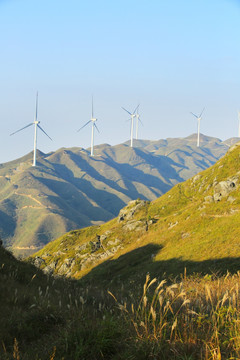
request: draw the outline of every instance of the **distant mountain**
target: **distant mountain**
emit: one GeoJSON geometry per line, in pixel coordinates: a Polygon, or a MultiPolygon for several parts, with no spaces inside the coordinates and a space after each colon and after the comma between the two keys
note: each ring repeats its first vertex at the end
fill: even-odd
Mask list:
{"type": "Polygon", "coordinates": [[[134,144],[135,148],[131,148],[126,144],[112,146],[105,144],[95,147],[95,157],[90,157],[88,151],[81,148],[63,148],[47,154],[38,151],[38,167],[31,167],[32,153],[14,161],[0,165],[0,234],[5,246],[10,247],[15,254],[29,254],[69,230],[100,224],[116,216],[121,208],[133,199],[153,200],[166,192],[174,185],[205,169],[213,164],[224,155],[229,147],[225,142],[215,138],[201,136],[201,148],[196,148],[196,134],[186,138],[154,141],[137,140],[134,144]]]}
{"type": "Polygon", "coordinates": [[[143,281],[147,273],[161,279],[163,273],[178,275],[185,270],[189,273],[198,272],[219,274],[217,272],[240,271],[240,226],[240,142],[229,150],[227,154],[214,165],[183,183],[175,185],[170,191],[154,201],[150,202],[139,200],[129,202],[127,206],[120,211],[118,217],[100,226],[94,226],[70,232],[52,242],[33,256],[33,263],[48,273],[52,273],[89,281],[93,285],[108,286],[113,283],[118,284],[121,278],[125,283],[132,283],[143,281]]]}

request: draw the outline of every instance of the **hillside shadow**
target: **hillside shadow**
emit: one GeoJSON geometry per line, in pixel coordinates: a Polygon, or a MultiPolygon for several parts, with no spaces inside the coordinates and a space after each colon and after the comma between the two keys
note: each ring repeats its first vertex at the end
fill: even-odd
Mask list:
{"type": "Polygon", "coordinates": [[[143,283],[148,272],[153,279],[154,277],[161,278],[167,276],[177,277],[184,273],[186,267],[187,274],[199,273],[203,275],[212,273],[223,274],[227,272],[236,273],[240,268],[240,257],[234,258],[227,257],[220,259],[212,259],[201,261],[182,260],[181,258],[175,258],[168,260],[155,261],[155,255],[161,251],[162,246],[155,244],[149,244],[124,254],[116,259],[108,260],[98,265],[82,278],[81,281],[95,285],[99,284],[107,286],[110,284],[116,284],[120,281],[125,281],[129,284],[133,281],[137,280],[143,283]]]}
{"type": "MultiPolygon", "coordinates": [[[[130,183],[127,189],[122,188],[124,187],[119,186],[117,182],[113,180],[111,180],[106,177],[102,175],[91,165],[86,160],[82,158],[78,158],[78,156],[72,153],[72,157],[75,164],[80,169],[86,173],[81,177],[76,177],[72,171],[64,164],[54,164],[54,166],[59,175],[65,180],[73,184],[78,188],[81,189],[85,181],[85,191],[88,191],[86,184],[90,180],[84,180],[84,176],[91,177],[95,181],[103,183],[107,187],[125,195],[132,198],[131,194],[137,197],[141,196],[134,185],[130,183]]],[[[91,160],[97,163],[104,162],[101,160],[92,158],[91,160]]],[[[85,194],[92,198],[92,193],[89,192],[85,194]]],[[[124,201],[122,207],[125,205],[124,201]]],[[[98,190],[94,187],[95,191],[98,190]]]]}
{"type": "MultiPolygon", "coordinates": [[[[76,191],[80,191],[84,193],[89,199],[93,200],[96,204],[110,213],[111,213],[111,217],[116,216],[121,208],[123,208],[126,204],[120,197],[106,190],[99,189],[96,187],[88,180],[83,177],[79,178],[74,176],[73,172],[69,169],[68,169],[66,165],[62,164],[54,164],[54,166],[60,178],[61,178],[68,182],[71,186],[75,187],[76,191]]],[[[87,175],[92,177],[95,180],[101,182],[107,186],[107,182],[104,177],[100,178],[100,176],[97,178],[92,176],[93,174],[90,166],[87,175]]],[[[114,190],[120,191],[121,187],[120,189],[115,182],[115,186],[114,190]]],[[[134,189],[137,194],[136,198],[142,196],[134,189]]]]}
{"type": "MultiPolygon", "coordinates": [[[[73,153],[68,154],[73,162],[83,171],[95,181],[101,182],[110,188],[125,195],[131,199],[135,199],[139,197],[145,200],[150,200],[139,192],[135,185],[137,183],[143,184],[150,189],[153,194],[157,197],[166,192],[173,186],[172,179],[178,182],[182,182],[184,180],[173,167],[183,167],[172,160],[172,159],[161,156],[153,156],[142,151],[139,156],[144,160],[148,163],[146,164],[159,172],[159,177],[154,175],[145,173],[144,171],[126,163],[119,163],[114,161],[110,156],[106,154],[104,159],[91,158],[91,161],[97,165],[93,166],[86,160],[73,153]],[[120,175],[125,187],[120,186],[115,180],[112,180],[100,173],[101,169],[101,164],[106,165],[118,172],[120,175]],[[97,171],[98,165],[100,169],[97,171]],[[154,190],[159,188],[159,191],[154,190]]],[[[66,180],[81,188],[83,177],[79,178],[74,175],[72,171],[63,164],[54,164],[56,171],[66,180]]]]}
{"type": "MultiPolygon", "coordinates": [[[[85,159],[80,158],[76,155],[72,154],[72,159],[79,168],[95,181],[100,182],[106,186],[105,197],[104,196],[104,190],[98,189],[91,184],[91,182],[83,177],[79,178],[74,175],[74,173],[63,164],[53,164],[60,177],[73,185],[77,188],[85,193],[88,197],[93,199],[99,206],[103,207],[115,215],[119,212],[120,209],[126,205],[125,202],[120,199],[120,193],[131,199],[140,198],[144,200],[150,200],[139,191],[138,191],[134,183],[138,182],[142,185],[143,184],[148,187],[155,197],[159,197],[163,193],[167,192],[173,185],[168,178],[169,184],[165,183],[158,177],[144,173],[144,172],[135,168],[127,164],[117,164],[113,162],[104,161],[94,158],[90,160],[97,162],[104,163],[119,172],[121,178],[125,185],[125,188],[120,186],[115,180],[109,179],[97,171],[94,166],[90,165],[85,159]],[[111,193],[107,188],[114,190],[115,194],[111,193]],[[159,189],[158,193],[153,187],[159,189]],[[106,196],[108,199],[106,204],[105,200],[106,196]],[[118,191],[119,196],[115,195],[118,191]],[[108,204],[114,205],[109,207],[108,204]]],[[[178,177],[177,181],[182,181],[184,180],[175,173],[173,175],[171,167],[169,173],[173,178],[178,177]]]]}
{"type": "MultiPolygon", "coordinates": [[[[147,174],[140,170],[126,163],[117,163],[109,157],[102,159],[92,158],[91,160],[95,163],[97,168],[97,163],[103,163],[117,171],[120,175],[126,187],[127,188],[122,187],[114,180],[112,180],[99,173],[89,162],[82,158],[80,158],[76,155],[72,153],[72,158],[78,166],[94,179],[98,181],[102,182],[111,188],[119,192],[124,194],[130,198],[136,198],[140,197],[148,201],[137,189],[133,182],[140,182],[147,186],[152,188],[155,184],[160,191],[165,192],[170,189],[171,186],[166,184],[160,179],[150,174],[147,174]]],[[[159,193],[151,189],[155,196],[159,196],[159,193]]]]}
{"type": "Polygon", "coordinates": [[[4,238],[12,236],[14,236],[14,235],[16,228],[16,223],[14,217],[7,214],[1,210],[0,211],[0,237],[4,238]]]}
{"type": "Polygon", "coordinates": [[[41,178],[36,178],[40,181],[52,191],[57,195],[47,195],[48,199],[51,203],[56,205],[57,209],[51,209],[51,212],[56,213],[67,218],[68,219],[75,222],[81,226],[87,226],[91,225],[90,220],[97,221],[105,221],[109,220],[114,217],[115,214],[108,210],[108,206],[99,207],[98,201],[94,198],[93,194],[95,194],[98,199],[110,199],[112,203],[117,203],[120,208],[126,204],[122,201],[114,194],[109,195],[107,191],[96,189],[89,183],[87,182],[89,193],[89,199],[84,196],[83,193],[88,195],[88,192],[85,192],[86,188],[82,185],[79,190],[75,185],[69,182],[68,183],[55,180],[51,179],[41,178]],[[79,218],[80,214],[82,214],[86,221],[81,221],[84,220],[79,218]],[[94,199],[94,203],[90,202],[94,199]],[[80,225],[80,221],[82,222],[80,225]]]}
{"type": "Polygon", "coordinates": [[[207,148],[201,147],[199,151],[196,150],[185,144],[184,148],[178,149],[174,149],[166,155],[172,158],[176,157],[177,161],[181,164],[184,165],[184,169],[190,169],[189,166],[186,166],[186,163],[188,163],[189,158],[195,165],[196,166],[202,170],[204,170],[208,168],[216,162],[219,158],[214,155],[211,151],[211,150],[207,148]],[[207,158],[204,157],[207,155],[207,158]]]}
{"type": "MultiPolygon", "coordinates": [[[[184,179],[179,176],[178,171],[175,170],[175,168],[185,168],[185,166],[181,164],[177,163],[172,159],[162,155],[153,155],[149,152],[143,151],[139,148],[135,148],[135,153],[142,159],[146,161],[146,165],[151,166],[153,169],[158,171],[159,175],[163,178],[165,182],[162,181],[159,177],[149,174],[148,174],[132,165],[125,163],[120,163],[116,162],[106,153],[106,163],[108,164],[118,171],[122,172],[123,171],[127,174],[131,181],[136,181],[136,178],[139,182],[144,177],[145,182],[143,183],[150,187],[154,186],[162,190],[159,186],[160,185],[167,188],[165,192],[169,190],[169,187],[172,187],[171,179],[176,179],[177,182],[182,182],[184,179]],[[136,173],[137,179],[135,176],[136,173]]],[[[137,166],[141,165],[140,161],[137,166]]]]}

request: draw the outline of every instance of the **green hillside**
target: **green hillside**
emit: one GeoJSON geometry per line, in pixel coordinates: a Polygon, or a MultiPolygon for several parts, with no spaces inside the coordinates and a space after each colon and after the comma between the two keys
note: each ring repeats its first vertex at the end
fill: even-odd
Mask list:
{"type": "Polygon", "coordinates": [[[142,276],[148,272],[154,275],[165,272],[169,274],[182,272],[185,267],[190,271],[231,270],[239,269],[240,249],[240,196],[239,192],[240,174],[240,144],[232,147],[224,157],[218,161],[215,165],[183,183],[175,185],[170,191],[156,200],[151,202],[139,200],[131,201],[128,206],[121,210],[118,217],[103,225],[72,231],[50,243],[35,255],[35,263],[47,272],[79,278],[89,278],[93,281],[111,281],[121,278],[128,278],[142,276]]]}
{"type": "Polygon", "coordinates": [[[52,242],[25,262],[18,261],[0,245],[0,358],[4,360],[80,360],[121,360],[130,359],[137,360],[164,359],[168,360],[191,359],[202,360],[239,359],[240,283],[240,263],[239,228],[240,202],[239,188],[240,174],[240,142],[213,166],[183,183],[175,185],[169,192],[152,202],[136,199],[121,210],[118,217],[100,226],[94,226],[72,231],[52,242]],[[33,266],[31,262],[42,268],[43,272],[33,266]]]}
{"type": "Polygon", "coordinates": [[[140,198],[146,200],[153,200],[165,193],[174,185],[184,180],[215,163],[227,151],[228,146],[218,139],[201,136],[201,147],[197,149],[194,135],[184,139],[169,139],[156,142],[146,141],[138,141],[135,148],[131,148],[125,144],[114,146],[103,144],[95,148],[96,157],[90,157],[88,152],[80,148],[62,149],[48,154],[38,153],[38,167],[31,167],[32,154],[11,162],[0,165],[0,234],[5,246],[10,248],[16,255],[28,255],[44,246],[44,245],[68,231],[92,225],[98,225],[115,217],[121,208],[125,206],[130,200],[140,198]]]}

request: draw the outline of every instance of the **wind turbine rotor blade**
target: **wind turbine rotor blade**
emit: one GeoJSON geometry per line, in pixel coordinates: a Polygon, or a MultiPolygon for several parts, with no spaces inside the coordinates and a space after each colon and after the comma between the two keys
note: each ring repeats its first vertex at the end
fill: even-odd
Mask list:
{"type": "Polygon", "coordinates": [[[199,117],[201,118],[202,115],[205,109],[204,107],[199,117]]]}
{"type": "Polygon", "coordinates": [[[126,120],[126,122],[131,121],[131,119],[127,119],[129,120],[126,120]]]}
{"type": "Polygon", "coordinates": [[[126,112],[132,116],[132,114],[127,110],[123,107],[121,108],[126,111],[126,112]]]}
{"type": "Polygon", "coordinates": [[[19,132],[32,125],[34,124],[32,123],[31,123],[26,126],[10,134],[10,136],[11,136],[19,132]]]}
{"type": "Polygon", "coordinates": [[[47,134],[39,124],[37,124],[37,125],[44,134],[52,141],[51,137],[47,134]]]}
{"type": "Polygon", "coordinates": [[[143,123],[139,117],[138,119],[142,126],[144,126],[143,123]]]}
{"type": "Polygon", "coordinates": [[[91,123],[91,120],[90,120],[78,130],[76,131],[78,132],[90,123],[91,123]]]}
{"type": "Polygon", "coordinates": [[[197,118],[198,118],[198,116],[191,112],[190,111],[191,114],[197,118]]]}
{"type": "Polygon", "coordinates": [[[139,103],[133,113],[134,115],[135,113],[138,109],[140,105],[139,103]]]}
{"type": "Polygon", "coordinates": [[[100,132],[96,124],[94,122],[94,125],[98,132],[100,133],[100,132]]]}

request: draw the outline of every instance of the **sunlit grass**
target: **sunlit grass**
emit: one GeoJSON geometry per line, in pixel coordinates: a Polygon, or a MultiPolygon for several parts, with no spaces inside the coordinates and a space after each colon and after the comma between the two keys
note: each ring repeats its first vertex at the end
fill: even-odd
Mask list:
{"type": "Polygon", "coordinates": [[[64,279],[56,279],[50,276],[45,276],[38,270],[29,264],[18,262],[4,251],[0,250],[2,261],[0,272],[0,303],[2,311],[0,333],[0,358],[4,360],[16,359],[21,360],[54,360],[58,359],[73,360],[84,359],[88,360],[103,359],[194,359],[198,360],[240,359],[240,272],[233,275],[228,273],[223,276],[216,274],[202,276],[198,274],[187,276],[187,268],[182,276],[173,277],[152,278],[147,274],[145,284],[138,280],[121,280],[109,283],[104,287],[99,283],[88,284],[64,279]]]}

